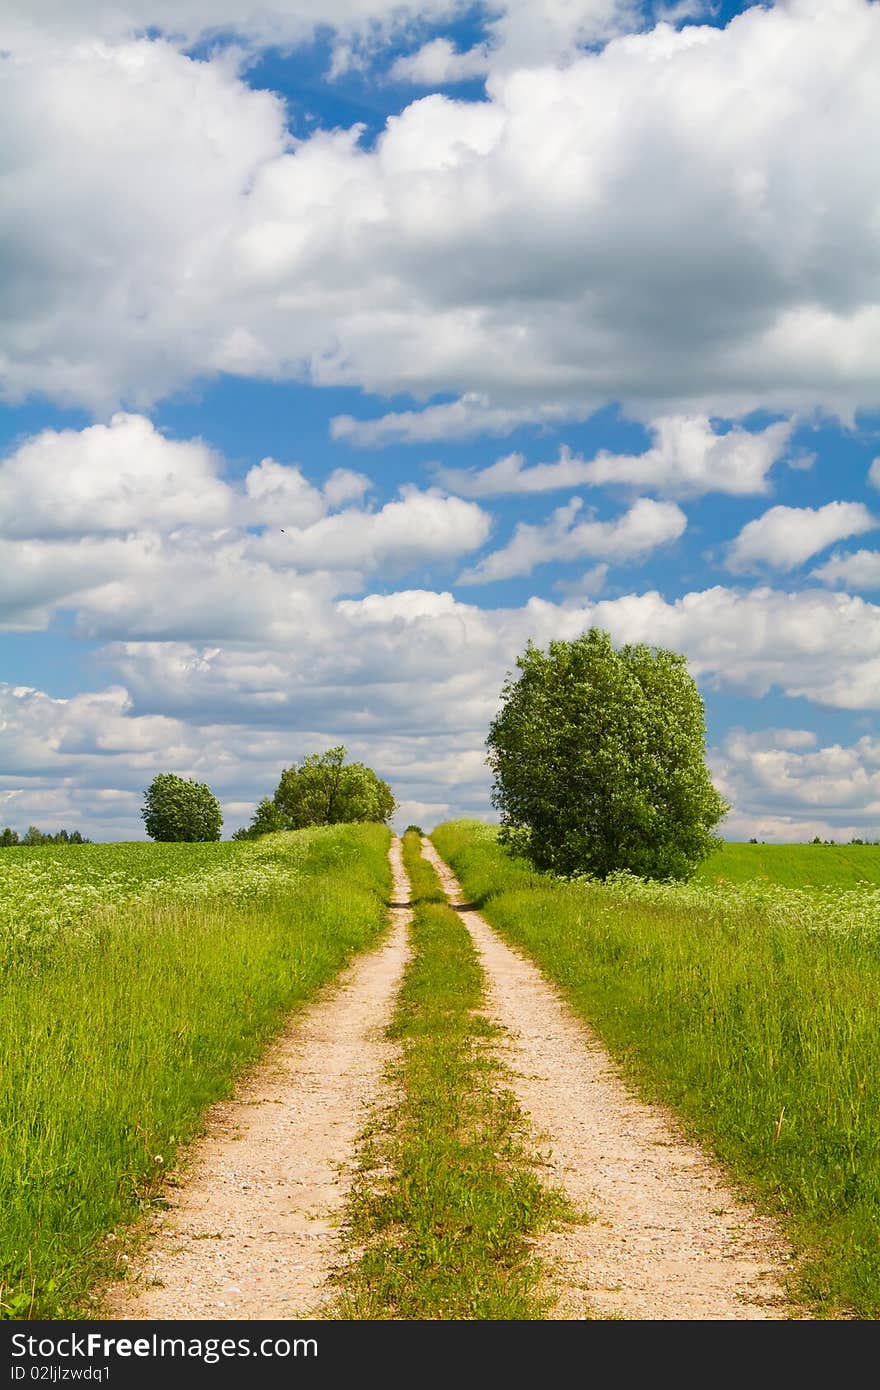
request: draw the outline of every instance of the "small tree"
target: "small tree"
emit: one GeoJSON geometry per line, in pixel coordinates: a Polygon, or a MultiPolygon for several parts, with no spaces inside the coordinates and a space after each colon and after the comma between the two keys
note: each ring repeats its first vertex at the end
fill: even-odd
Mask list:
{"type": "Polygon", "coordinates": [[[219,803],[207,785],[169,772],[157,775],[147,789],[142,814],[148,835],[154,840],[168,842],[219,841],[222,815],[219,803]]]}
{"type": "Polygon", "coordinates": [[[283,830],[287,827],[283,816],[271,798],[266,797],[262,799],[258,805],[250,826],[241,828],[233,833],[231,838],[235,840],[255,839],[262,835],[283,830]]]}
{"type": "Polygon", "coordinates": [[[18,832],[9,827],[5,827],[0,834],[0,847],[9,847],[17,845],[21,842],[18,832]]]}
{"type": "Polygon", "coordinates": [[[517,662],[521,675],[509,679],[502,690],[502,708],[491,726],[487,742],[494,778],[493,804],[501,811],[502,838],[529,856],[537,867],[562,873],[585,872],[601,878],[620,868],[651,878],[685,878],[720,842],[710,833],[729,807],[712,784],[705,763],[705,726],[702,700],[681,654],[642,645],[613,648],[609,634],[594,628],[573,641],[552,641],[546,654],[531,643],[517,662]]]}
{"type": "Polygon", "coordinates": [[[283,770],[274,796],[259,803],[250,827],[236,832],[234,838],[245,839],[278,830],[288,830],[340,823],[388,821],[398,807],[389,786],[370,768],[361,763],[345,763],[345,746],[337,746],[322,754],[308,754],[299,764],[283,770]]]}
{"type": "Polygon", "coordinates": [[[345,763],[346,749],[341,744],[322,754],[308,754],[298,766],[283,770],[273,801],[285,822],[286,828],[294,829],[347,822],[385,822],[394,814],[396,803],[390,788],[372,770],[361,763],[345,763]]]}

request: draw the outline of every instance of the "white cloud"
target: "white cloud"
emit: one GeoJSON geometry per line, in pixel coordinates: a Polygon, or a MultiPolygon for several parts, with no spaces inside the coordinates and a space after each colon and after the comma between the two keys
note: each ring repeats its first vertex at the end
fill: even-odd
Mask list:
{"type": "Polygon", "coordinates": [[[594,565],[582,573],[577,579],[556,581],[553,586],[555,591],[565,596],[568,601],[593,599],[597,597],[605,587],[610,566],[605,562],[594,565]]]}
{"type": "Polygon", "coordinates": [[[880,837],[880,740],[866,735],[847,747],[837,743],[816,748],[817,738],[811,731],[766,729],[753,733],[738,728],[730,732],[712,756],[713,775],[735,804],[738,823],[764,826],[776,819],[800,832],[779,837],[809,839],[816,833],[825,838],[880,837]]]}
{"type": "Polygon", "coordinates": [[[363,504],[370,480],[350,470],[336,469],[321,487],[310,482],[298,467],[267,458],[249,470],[242,483],[222,479],[223,460],[201,440],[177,441],[163,437],[144,417],[118,414],[109,423],[81,430],[46,431],[25,441],[0,464],[0,625],[24,630],[45,627],[60,606],[74,610],[80,630],[91,636],[288,640],[317,619],[316,606],[342,591],[361,591],[366,573],[380,569],[392,575],[450,563],[485,543],[492,521],[478,505],[429,489],[403,488],[400,497],[373,511],[363,504]]]}
{"type": "Polygon", "coordinates": [[[429,22],[454,13],[458,0],[419,0],[411,5],[402,0],[145,0],[115,0],[111,6],[104,0],[4,0],[0,21],[0,48],[22,53],[86,39],[122,40],[154,28],[171,40],[187,45],[219,33],[230,33],[253,45],[288,45],[309,42],[319,29],[334,29],[341,41],[382,43],[420,19],[429,22]]]}
{"type": "Polygon", "coordinates": [[[861,549],[851,554],[835,554],[823,565],[811,571],[811,577],[817,578],[830,585],[843,585],[856,590],[866,590],[880,589],[880,552],[861,549]]]}
{"type": "Polygon", "coordinates": [[[788,695],[843,709],[876,709],[880,704],[880,608],[856,596],[812,590],[789,593],[765,587],[744,591],[717,586],[668,602],[655,592],[597,602],[588,609],[589,621],[612,632],[617,640],[655,644],[687,653],[692,672],[715,688],[760,698],[774,688],[788,695]]]}
{"type": "Polygon", "coordinates": [[[415,52],[397,59],[390,69],[390,76],[395,80],[431,87],[467,80],[485,75],[489,71],[490,59],[489,45],[482,43],[466,51],[459,50],[448,38],[438,37],[427,42],[415,52]]]}
{"type": "Polygon", "coordinates": [[[25,440],[0,462],[0,536],[9,540],[67,538],[154,531],[163,535],[187,527],[206,530],[245,525],[306,526],[324,517],[328,511],[362,501],[372,486],[368,477],[348,469],[335,469],[320,487],[309,482],[298,467],[266,458],[247,472],[243,488],[223,480],[224,460],[201,439],[177,441],[164,436],[145,416],[119,412],[105,425],[99,424],[80,430],[46,430],[25,440]]]}
{"type": "Polygon", "coordinates": [[[435,24],[452,21],[466,9],[484,18],[488,38],[468,52],[458,53],[447,38],[434,38],[392,66],[393,77],[430,85],[483,74],[492,68],[568,61],[580,45],[594,43],[642,21],[641,6],[634,0],[494,0],[468,7],[460,0],[290,0],[115,0],[112,6],[98,0],[5,0],[0,18],[0,50],[27,53],[87,39],[125,40],[152,29],[181,46],[230,34],[247,48],[296,45],[312,41],[319,32],[333,31],[332,76],[379,61],[387,45],[416,41],[435,24]]]}
{"type": "Polygon", "coordinates": [[[572,416],[571,407],[548,404],[523,408],[492,406],[488,396],[481,393],[467,393],[456,401],[428,406],[423,409],[390,413],[375,419],[358,420],[349,415],[336,416],[331,421],[331,436],[335,439],[344,439],[356,447],[378,447],[391,442],[418,443],[436,440],[465,440],[481,435],[505,435],[527,423],[553,424],[572,416]]]}
{"type": "Polygon", "coordinates": [[[417,51],[397,60],[390,71],[396,79],[428,86],[457,82],[489,73],[569,62],[583,46],[599,43],[628,29],[641,27],[642,7],[637,0],[508,0],[493,7],[496,15],[486,24],[488,38],[465,51],[460,51],[446,38],[435,38],[422,45],[417,51]]]}
{"type": "Polygon", "coordinates": [[[622,563],[641,559],[659,546],[671,543],[682,535],[687,525],[684,513],[675,504],[644,499],[638,499],[627,512],[612,521],[576,520],[583,505],[582,499],[575,498],[555,511],[548,522],[536,525],[518,522],[512,538],[504,548],[493,552],[460,575],[460,584],[479,584],[531,573],[535,566],[552,561],[569,562],[586,556],[622,563]]]}
{"type": "Polygon", "coordinates": [[[651,430],[657,443],[640,455],[615,455],[602,450],[590,461],[573,454],[567,446],[561,446],[558,462],[527,467],[522,454],[510,454],[483,470],[437,468],[437,481],[454,492],[469,497],[485,497],[506,494],[524,494],[581,486],[620,485],[647,489],[675,496],[690,496],[712,491],[734,495],[765,494],[769,489],[767,473],[781,455],[793,429],[790,422],[781,422],[754,433],[735,427],[722,434],[716,434],[707,416],[665,418],[655,422],[651,430]]]}
{"type": "Polygon", "coordinates": [[[81,431],[48,429],[24,442],[0,464],[0,535],[8,538],[66,536],[158,528],[167,530],[182,525],[218,526],[231,519],[232,491],[218,478],[219,457],[202,440],[174,441],[164,438],[145,417],[119,413],[107,425],[96,425],[81,431]]]}
{"type": "Polygon", "coordinates": [[[876,528],[878,522],[862,503],[833,502],[817,509],[776,506],[745,525],[728,549],[727,567],[734,572],[749,571],[764,565],[787,571],[797,567],[832,543],[876,528]]]}
{"type": "Polygon", "coordinates": [[[868,478],[869,482],[875,487],[880,488],[880,457],[873,460],[870,466],[868,478]]]}
{"type": "Polygon", "coordinates": [[[492,519],[474,503],[450,498],[433,489],[423,492],[407,485],[400,498],[371,513],[353,509],[327,517],[307,527],[286,529],[284,539],[274,538],[271,554],[298,569],[400,572],[439,561],[449,561],[480,547],[488,537],[492,519]]]}
{"type": "Polygon", "coordinates": [[[442,728],[461,719],[486,720],[505,667],[529,639],[576,633],[595,621],[621,640],[643,640],[686,651],[703,678],[758,696],[772,687],[844,708],[874,708],[880,686],[880,630],[875,607],[853,596],[814,589],[790,595],[763,588],[747,593],[718,587],[667,602],[654,592],[595,602],[611,563],[637,557],[681,534],[686,520],[677,505],[643,499],[614,520],[583,519],[579,498],[540,525],[519,526],[510,542],[471,569],[471,583],[525,572],[548,559],[595,562],[558,605],[536,599],[506,614],[484,613],[428,588],[388,594],[369,593],[368,575],[409,572],[423,586],[428,568],[448,566],[486,542],[490,517],[474,502],[410,487],[378,509],[364,505],[368,479],[339,469],[320,487],[294,466],[265,459],[237,481],[222,477],[223,461],[201,440],[169,440],[142,418],[120,415],[107,424],[77,431],[45,431],[19,445],[0,465],[0,621],[9,629],[40,630],[64,609],[82,635],[116,643],[122,683],[168,712],[172,690],[192,717],[202,706],[242,706],[235,718],[288,718],[292,690],[314,689],[312,728],[326,705],[364,723],[431,718],[442,728]],[[437,679],[438,695],[423,715],[424,684],[437,679]],[[171,664],[160,672],[154,652],[171,664]]]}
{"type": "MultiPolygon", "coordinates": [[[[393,117],[373,150],[362,149],[355,130],[290,141],[281,100],[247,88],[226,57],[196,63],[163,42],[98,43],[1,61],[0,118],[7,133],[0,243],[9,286],[0,331],[0,379],[8,395],[38,391],[100,409],[149,402],[201,375],[222,372],[360,386],[375,392],[486,397],[490,412],[565,409],[578,416],[611,399],[644,418],[703,413],[731,419],[760,404],[784,413],[816,405],[843,412],[878,405],[880,315],[873,136],[880,119],[880,9],[864,0],[793,0],[770,9],[754,6],[721,29],[694,25],[625,36],[557,67],[500,68],[491,76],[488,101],[465,103],[430,95],[393,117]]],[[[559,4],[559,25],[577,28],[587,9],[559,4]]],[[[544,7],[522,7],[522,22],[550,28],[544,7]]]]}
{"type": "Polygon", "coordinates": [[[319,488],[310,483],[296,465],[285,465],[267,457],[248,471],[245,480],[247,503],[236,508],[239,520],[278,526],[283,522],[288,526],[307,526],[323,518],[328,510],[337,510],[353,503],[361,503],[373,485],[368,477],[348,469],[336,468],[319,488]]]}

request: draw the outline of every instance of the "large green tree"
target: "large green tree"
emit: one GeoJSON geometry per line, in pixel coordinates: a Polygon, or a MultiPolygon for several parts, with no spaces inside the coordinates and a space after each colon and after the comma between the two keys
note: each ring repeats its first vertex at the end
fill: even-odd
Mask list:
{"type": "Polygon", "coordinates": [[[493,804],[501,811],[502,838],[526,854],[537,867],[565,874],[582,871],[601,878],[620,868],[651,878],[685,878],[719,842],[711,832],[729,808],[712,784],[705,762],[705,722],[703,704],[683,655],[661,648],[634,644],[615,649],[608,633],[595,628],[571,641],[553,641],[546,652],[531,644],[517,662],[520,675],[508,679],[502,691],[502,705],[486,739],[494,778],[493,804]]]}
{"type": "Polygon", "coordinates": [[[158,774],[147,789],[141,814],[148,834],[153,840],[169,842],[219,841],[222,816],[220,804],[207,785],[168,772],[158,774]]]}

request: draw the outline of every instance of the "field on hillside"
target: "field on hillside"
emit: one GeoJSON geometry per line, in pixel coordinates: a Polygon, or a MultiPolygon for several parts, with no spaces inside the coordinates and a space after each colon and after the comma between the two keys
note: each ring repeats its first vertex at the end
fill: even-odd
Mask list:
{"type": "MultiPolygon", "coordinates": [[[[844,1308],[871,1319],[880,1315],[880,1141],[876,1120],[880,1107],[880,888],[876,883],[793,887],[761,877],[737,882],[649,883],[621,874],[604,885],[588,880],[564,881],[536,873],[498,847],[496,828],[470,821],[440,825],[431,837],[461,880],[465,892],[511,943],[525,950],[564,992],[577,1014],[594,1026],[647,1096],[672,1103],[689,1131],[707,1143],[768,1209],[787,1218],[795,1241],[808,1258],[803,1292],[832,1313],[844,1308]]],[[[844,884],[849,847],[736,847],[729,859],[741,868],[749,858],[785,879],[800,857],[812,871],[822,855],[844,884]]],[[[879,849],[864,846],[859,868],[879,849]]]]}
{"type": "Polygon", "coordinates": [[[815,886],[852,887],[866,883],[880,885],[880,845],[852,845],[846,844],[824,845],[805,844],[781,845],[726,842],[721,848],[701,865],[694,877],[694,882],[717,883],[768,882],[794,888],[805,888],[815,886]]]}
{"type": "Polygon", "coordinates": [[[89,1285],[113,1273],[124,1244],[118,1237],[149,1201],[180,1144],[194,1135],[207,1104],[229,1093],[235,1075],[260,1053],[287,1013],[315,993],[353,954],[373,942],[386,923],[389,831],[381,825],[342,826],[274,835],[252,842],[165,845],[135,844],[3,849],[0,856],[0,1128],[5,1138],[0,1155],[0,1316],[69,1317],[86,1310],[89,1285]]]}

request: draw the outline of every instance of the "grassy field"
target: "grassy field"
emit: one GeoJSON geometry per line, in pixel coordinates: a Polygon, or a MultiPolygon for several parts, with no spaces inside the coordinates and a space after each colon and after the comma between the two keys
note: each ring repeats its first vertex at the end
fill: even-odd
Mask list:
{"type": "MultiPolygon", "coordinates": [[[[431,838],[461,879],[466,893],[511,943],[522,947],[562,990],[577,1013],[596,1028],[646,1095],[672,1103],[688,1129],[716,1152],[764,1208],[783,1216],[804,1260],[798,1291],[823,1315],[880,1316],[880,901],[878,887],[792,887],[759,879],[736,883],[650,884],[622,876],[605,885],[582,881],[563,882],[536,874],[501,851],[490,826],[458,821],[437,828],[431,838]]],[[[742,846],[739,864],[751,856],[784,878],[809,845],[775,857],[763,846],[742,846]]],[[[830,864],[849,847],[814,847],[830,864]]]]}
{"type": "Polygon", "coordinates": [[[421,855],[418,835],[409,831],[404,840],[405,863],[411,879],[414,906],[413,951],[390,1032],[402,1045],[403,1059],[396,1080],[402,1098],[390,1118],[365,1141],[348,1219],[348,1241],[364,1251],[346,1272],[338,1316],[361,1319],[531,1319],[543,1317],[544,1303],[536,1290],[541,1271],[529,1248],[529,1238],[565,1212],[563,1199],[547,1192],[536,1178],[524,1147],[522,1118],[501,1069],[486,1050],[494,1032],[481,1012],[484,978],[471,939],[459,917],[447,905],[433,870],[421,855]]]}
{"type": "Polygon", "coordinates": [[[230,1092],[235,1075],[259,1054],[288,1011],[308,999],[384,929],[390,880],[387,862],[388,830],[376,825],[339,827],[271,836],[255,842],[202,845],[101,845],[0,851],[0,1055],[5,1060],[0,1081],[0,1211],[0,1312],[7,1317],[68,1317],[88,1313],[88,1287],[113,1273],[119,1242],[105,1239],[135,1219],[152,1197],[178,1146],[196,1133],[206,1105],[230,1092]]]}
{"type": "Polygon", "coordinates": [[[739,884],[762,881],[793,888],[824,886],[851,888],[864,883],[880,885],[880,845],[769,845],[745,843],[725,843],[723,847],[701,865],[694,877],[695,882],[715,883],[722,882],[739,884]]]}

